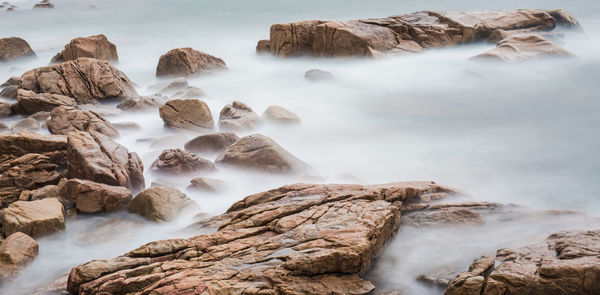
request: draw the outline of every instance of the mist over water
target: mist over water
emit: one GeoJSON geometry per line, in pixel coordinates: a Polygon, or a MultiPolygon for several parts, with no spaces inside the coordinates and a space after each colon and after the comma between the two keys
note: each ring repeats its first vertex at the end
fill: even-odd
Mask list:
{"type": "MultiPolygon", "coordinates": [[[[104,215],[81,215],[68,219],[66,232],[39,239],[40,255],[18,278],[3,287],[5,294],[27,294],[83,262],[117,256],[149,241],[200,234],[182,230],[197,219],[196,214],[214,215],[222,213],[234,202],[247,195],[294,182],[373,184],[409,180],[429,180],[467,190],[474,200],[519,204],[535,210],[557,209],[581,211],[596,217],[600,211],[600,83],[600,19],[600,2],[594,1],[416,1],[366,1],[350,0],[318,1],[209,1],[205,0],[183,1],[78,1],[54,0],[55,9],[29,10],[38,1],[16,0],[17,12],[0,12],[0,37],[19,36],[28,41],[39,58],[0,66],[0,81],[44,65],[73,38],[103,33],[117,46],[120,62],[115,66],[136,83],[139,94],[151,94],[147,87],[158,82],[154,73],[160,55],[175,47],[192,47],[224,59],[230,70],[218,74],[188,79],[190,85],[203,89],[215,120],[223,106],[239,99],[260,114],[270,105],[280,105],[297,113],[304,123],[297,127],[266,126],[238,136],[261,132],[315,168],[311,175],[274,176],[221,168],[214,173],[193,175],[224,179],[227,189],[219,194],[185,192],[199,204],[172,223],[152,224],[126,212],[104,215]],[[309,19],[342,20],[396,15],[421,10],[450,10],[517,9],[521,8],[566,9],[580,21],[585,32],[564,32],[564,38],[556,43],[578,56],[570,59],[548,59],[512,64],[484,63],[467,60],[495,46],[487,43],[428,50],[421,54],[387,57],[375,60],[294,58],[285,59],[255,55],[256,41],[268,38],[270,24],[309,19]],[[304,72],[314,67],[334,73],[335,80],[313,83],[303,80],[304,72]]],[[[368,275],[378,287],[400,287],[408,294],[439,294],[443,291],[423,287],[413,279],[420,274],[453,263],[465,269],[472,259],[501,247],[525,245],[560,229],[596,229],[600,223],[594,218],[567,215],[549,221],[547,216],[531,217],[525,223],[489,219],[486,226],[451,229],[402,229],[368,275]]],[[[118,142],[142,156],[147,185],[160,177],[184,192],[192,177],[171,177],[152,173],[149,168],[164,148],[180,148],[197,134],[172,133],[164,128],[157,110],[145,113],[128,113],[106,117],[112,122],[137,122],[143,130],[122,131],[118,142]],[[153,145],[153,139],[172,136],[153,145]]],[[[200,155],[214,161],[217,155],[200,155]]]]}

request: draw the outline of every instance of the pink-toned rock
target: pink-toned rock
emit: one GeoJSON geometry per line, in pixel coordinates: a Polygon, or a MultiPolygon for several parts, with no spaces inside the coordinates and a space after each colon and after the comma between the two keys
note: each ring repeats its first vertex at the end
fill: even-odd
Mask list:
{"type": "Polygon", "coordinates": [[[35,56],[35,54],[27,42],[21,38],[17,37],[10,37],[8,38],[0,38],[0,64],[11,61],[26,57],[31,57],[35,56]]]}
{"type": "Polygon", "coordinates": [[[534,33],[526,33],[520,34],[510,35],[498,42],[497,47],[484,53],[473,57],[474,59],[483,60],[497,60],[511,62],[551,56],[558,57],[571,57],[573,54],[551,42],[539,35],[534,33]]]}
{"type": "Polygon", "coordinates": [[[211,161],[201,158],[194,154],[178,149],[169,149],[163,151],[159,157],[152,165],[153,170],[160,172],[163,172],[175,174],[179,174],[203,171],[210,171],[215,170],[215,166],[211,161]]]}
{"type": "Polygon", "coordinates": [[[118,56],[116,46],[108,40],[106,36],[102,34],[86,37],[79,37],[72,40],[63,48],[65,49],[52,58],[52,63],[58,63],[76,59],[82,57],[94,58],[111,62],[118,62],[118,56]]]}
{"type": "Polygon", "coordinates": [[[26,234],[20,232],[16,232],[6,238],[0,245],[0,285],[17,274],[26,266],[34,260],[38,253],[39,247],[37,242],[26,234]]]}
{"type": "Polygon", "coordinates": [[[65,228],[65,212],[62,203],[56,198],[48,198],[35,201],[18,201],[10,205],[4,210],[1,218],[2,224],[2,230],[5,236],[18,232],[22,232],[33,237],[37,237],[61,231],[65,228]]]}
{"type": "Polygon", "coordinates": [[[213,117],[207,104],[203,101],[195,99],[176,99],[167,101],[159,110],[160,117],[164,120],[165,126],[173,128],[180,129],[200,131],[204,131],[213,129],[214,125],[213,117]]]}
{"type": "Polygon", "coordinates": [[[156,77],[181,77],[199,74],[213,73],[216,71],[227,69],[225,62],[221,59],[200,51],[190,48],[177,48],[169,51],[161,56],[156,71],[156,77]]]}
{"type": "Polygon", "coordinates": [[[77,179],[70,179],[61,183],[59,195],[64,199],[75,204],[76,211],[83,213],[109,212],[118,210],[126,207],[132,198],[132,194],[127,188],[120,186],[114,186],[93,182],[93,181],[77,179]]]}
{"type": "Polygon", "coordinates": [[[111,123],[96,113],[91,111],[81,110],[70,107],[61,106],[53,109],[47,122],[48,130],[53,134],[59,134],[66,135],[73,131],[97,132],[110,137],[118,137],[119,133],[111,123]]]}

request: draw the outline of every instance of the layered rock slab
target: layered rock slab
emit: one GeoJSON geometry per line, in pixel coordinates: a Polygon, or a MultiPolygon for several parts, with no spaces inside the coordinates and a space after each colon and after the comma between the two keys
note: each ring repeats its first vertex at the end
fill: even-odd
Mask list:
{"type": "Polygon", "coordinates": [[[64,50],[63,50],[53,57],[52,62],[57,63],[76,59],[82,57],[94,58],[111,62],[118,62],[118,56],[115,45],[109,41],[105,35],[101,34],[92,36],[75,38],[65,45],[64,50]]]}

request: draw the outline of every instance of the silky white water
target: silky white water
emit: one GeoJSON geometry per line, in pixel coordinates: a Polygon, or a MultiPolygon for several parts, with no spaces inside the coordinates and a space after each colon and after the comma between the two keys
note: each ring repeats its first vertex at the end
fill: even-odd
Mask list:
{"type": "MultiPolygon", "coordinates": [[[[270,105],[280,105],[297,113],[304,123],[296,127],[267,126],[241,135],[260,133],[270,137],[315,169],[310,175],[278,176],[223,169],[205,176],[223,179],[228,188],[219,194],[187,193],[198,205],[173,222],[155,225],[128,213],[82,215],[68,219],[65,232],[39,239],[40,255],[19,277],[2,287],[1,294],[27,294],[88,260],[114,257],[152,240],[199,234],[181,230],[194,221],[197,214],[215,215],[223,212],[234,202],[247,195],[294,182],[381,183],[409,180],[431,180],[468,191],[475,200],[520,204],[535,210],[556,209],[582,211],[593,217],[600,215],[600,83],[600,3],[589,1],[451,1],[370,1],[346,0],[324,1],[139,1],[53,1],[55,9],[30,10],[35,1],[11,1],[20,8],[14,12],[0,12],[0,37],[19,36],[28,41],[39,58],[0,65],[0,82],[35,67],[44,66],[72,38],[104,33],[117,47],[120,61],[116,66],[135,82],[140,94],[151,94],[147,87],[156,83],[155,70],[160,55],[176,47],[192,47],[224,59],[230,70],[218,74],[189,79],[189,84],[203,89],[215,120],[222,107],[236,99],[249,104],[259,115],[270,105]],[[376,60],[295,58],[287,59],[255,55],[256,41],[268,38],[270,24],[309,19],[340,20],[386,16],[422,10],[469,10],[523,8],[566,9],[576,16],[584,28],[583,32],[566,32],[558,43],[578,57],[567,59],[550,59],[512,64],[478,63],[467,59],[494,47],[484,43],[427,51],[421,54],[388,57],[376,60]],[[335,80],[313,83],[303,79],[304,72],[315,67],[334,74],[335,80]]],[[[532,217],[523,223],[488,219],[488,226],[453,229],[402,229],[367,276],[380,288],[399,288],[407,294],[441,294],[441,290],[425,288],[414,277],[446,264],[458,264],[464,268],[478,255],[506,246],[517,246],[536,241],[559,229],[598,229],[598,220],[578,216],[532,217]]],[[[165,131],[157,110],[145,113],[128,113],[107,117],[112,122],[137,122],[143,130],[123,131],[118,141],[143,158],[147,185],[160,177],[184,191],[193,176],[171,178],[152,174],[148,169],[163,149],[180,147],[194,136],[165,131]],[[151,141],[164,136],[172,136],[152,146],[151,141]]]]}

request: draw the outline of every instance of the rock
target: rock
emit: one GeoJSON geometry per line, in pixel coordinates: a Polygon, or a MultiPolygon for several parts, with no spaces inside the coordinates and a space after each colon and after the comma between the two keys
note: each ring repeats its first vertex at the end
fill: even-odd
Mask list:
{"type": "Polygon", "coordinates": [[[50,119],[47,121],[49,133],[67,135],[72,131],[83,131],[90,132],[94,131],[110,137],[118,137],[119,133],[110,122],[94,112],[80,110],[70,107],[61,106],[52,110],[50,119]]]}
{"type": "Polygon", "coordinates": [[[134,122],[119,122],[111,124],[118,130],[138,130],[142,129],[140,125],[134,122]]]}
{"type": "Polygon", "coordinates": [[[173,188],[160,186],[153,186],[139,193],[129,204],[128,209],[130,212],[139,214],[152,221],[159,222],[173,220],[185,207],[190,205],[192,202],[185,194],[173,188]]]}
{"type": "Polygon", "coordinates": [[[195,87],[187,87],[186,89],[179,91],[175,93],[170,97],[173,99],[181,99],[194,98],[203,97],[205,94],[203,90],[199,88],[195,87]]]}
{"type": "Polygon", "coordinates": [[[19,272],[26,266],[30,264],[34,260],[38,253],[39,247],[37,242],[26,234],[20,232],[16,232],[7,237],[0,245],[0,284],[15,276],[19,272]]]}
{"type": "Polygon", "coordinates": [[[471,266],[467,272],[460,273],[451,283],[445,294],[449,295],[460,294],[483,294],[487,295],[504,294],[528,294],[532,295],[553,294],[559,295],[576,294],[598,294],[600,290],[600,230],[592,231],[564,231],[550,235],[545,241],[515,250],[507,249],[501,249],[493,256],[476,260],[471,266]]]}
{"type": "Polygon", "coordinates": [[[139,111],[158,108],[165,104],[168,98],[160,94],[155,94],[148,96],[143,96],[132,98],[125,100],[116,107],[123,110],[132,111],[139,111]]]}
{"type": "Polygon", "coordinates": [[[225,186],[225,182],[219,179],[207,178],[203,177],[199,177],[191,180],[191,185],[187,188],[191,190],[196,190],[210,192],[217,192],[222,190],[225,186]]]}
{"type": "Polygon", "coordinates": [[[109,212],[118,210],[126,207],[132,198],[132,194],[127,188],[119,186],[114,186],[93,182],[93,181],[77,179],[70,179],[61,184],[60,195],[65,199],[75,204],[77,211],[83,213],[109,212]]]}
{"type": "Polygon", "coordinates": [[[38,111],[40,112],[36,112],[30,115],[28,118],[32,118],[36,120],[42,124],[42,128],[43,127],[46,125],[46,121],[50,118],[51,114],[50,112],[44,111],[38,111]]]}
{"type": "Polygon", "coordinates": [[[419,208],[419,210],[415,212],[409,212],[403,216],[403,225],[413,226],[414,227],[437,226],[475,225],[480,225],[484,224],[484,219],[482,213],[487,213],[500,210],[504,207],[497,203],[486,203],[474,202],[472,203],[442,204],[437,204],[424,208],[419,208]]]}
{"type": "Polygon", "coordinates": [[[266,53],[270,53],[270,47],[269,40],[259,40],[256,47],[256,52],[262,54],[266,53]]]}
{"type": "Polygon", "coordinates": [[[265,111],[262,116],[265,119],[274,123],[283,124],[297,124],[302,123],[300,119],[295,113],[288,110],[279,106],[273,105],[268,107],[265,111]]]}
{"type": "Polygon", "coordinates": [[[14,114],[11,108],[10,109],[10,104],[0,102],[0,117],[6,117],[10,116],[14,114]]]}
{"type": "Polygon", "coordinates": [[[165,126],[178,129],[183,129],[197,131],[213,130],[214,124],[213,117],[207,104],[203,101],[195,99],[176,99],[167,101],[159,110],[160,116],[163,119],[165,126]]]}
{"type": "Polygon", "coordinates": [[[19,200],[22,201],[32,201],[44,199],[49,198],[56,198],[60,197],[60,192],[61,186],[57,185],[47,185],[40,188],[33,190],[25,190],[20,193],[19,200]]]}
{"type": "Polygon", "coordinates": [[[5,124],[1,122],[0,123],[0,132],[7,130],[8,130],[9,127],[5,124]]]}
{"type": "Polygon", "coordinates": [[[556,20],[557,24],[562,26],[565,27],[574,29],[576,28],[580,28],[580,25],[573,15],[563,10],[559,9],[555,10],[548,10],[547,12],[556,20]]]}
{"type": "Polygon", "coordinates": [[[72,98],[67,96],[54,94],[44,93],[36,93],[32,91],[21,89],[19,89],[17,93],[17,99],[20,106],[22,108],[28,113],[31,114],[42,111],[50,111],[55,108],[59,106],[73,106],[78,103],[72,98]]]}
{"type": "Polygon", "coordinates": [[[68,290],[73,294],[122,294],[138,292],[142,294],[240,294],[367,294],[375,289],[372,283],[360,277],[369,270],[372,260],[378,256],[399,228],[402,204],[419,201],[419,197],[431,193],[452,192],[448,189],[428,182],[418,182],[368,186],[356,185],[336,185],[294,184],[249,196],[231,206],[226,213],[204,224],[215,224],[219,231],[186,239],[174,239],[152,242],[114,259],[92,261],[72,269],[68,283],[68,290]]]}
{"type": "Polygon", "coordinates": [[[189,173],[199,171],[211,171],[215,169],[214,165],[211,161],[198,157],[197,155],[186,152],[180,149],[168,149],[163,151],[157,160],[152,164],[152,168],[156,171],[178,174],[185,173],[189,173]]]}
{"type": "Polygon", "coordinates": [[[9,85],[0,91],[0,97],[6,98],[9,99],[17,99],[18,86],[14,85],[9,85]]]}
{"type": "Polygon", "coordinates": [[[42,0],[42,1],[34,5],[33,9],[40,8],[54,8],[54,5],[47,0],[42,0]]]}
{"type": "Polygon", "coordinates": [[[238,131],[249,130],[253,129],[262,125],[263,123],[262,119],[247,105],[243,103],[238,101],[234,101],[231,105],[227,105],[221,110],[219,118],[219,127],[224,130],[229,130],[238,131]]]}
{"type": "Polygon", "coordinates": [[[167,95],[171,95],[175,92],[180,91],[185,89],[189,86],[188,83],[187,79],[183,78],[177,78],[172,81],[165,87],[160,90],[159,93],[167,95]]]}
{"type": "Polygon", "coordinates": [[[439,288],[444,290],[447,289],[450,283],[456,275],[455,271],[451,269],[443,269],[441,270],[421,275],[417,279],[417,280],[439,288]]]}
{"type": "Polygon", "coordinates": [[[332,73],[318,69],[313,69],[306,71],[304,77],[306,80],[313,81],[322,81],[333,80],[334,77],[332,73]]]}
{"type": "Polygon", "coordinates": [[[199,74],[212,73],[219,70],[223,70],[227,68],[225,62],[221,59],[191,48],[177,48],[169,51],[160,57],[156,72],[157,77],[173,76],[177,77],[188,76],[195,74],[199,74]]]}
{"type": "Polygon", "coordinates": [[[2,84],[0,84],[0,87],[14,86],[18,86],[21,82],[21,78],[16,76],[12,76],[6,81],[2,84]]]}
{"type": "Polygon", "coordinates": [[[292,155],[271,139],[265,136],[257,134],[243,137],[218,156],[215,162],[217,164],[226,165],[272,173],[293,173],[300,172],[307,169],[308,165],[292,155]]]}
{"type": "Polygon", "coordinates": [[[110,62],[118,62],[118,56],[116,46],[108,40],[106,36],[102,34],[86,37],[79,37],[72,40],[67,44],[65,46],[63,51],[59,53],[52,59],[52,63],[58,63],[83,57],[92,58],[109,61],[110,62]]]}
{"type": "Polygon", "coordinates": [[[476,59],[497,60],[511,62],[548,56],[567,57],[573,56],[573,54],[538,35],[533,33],[523,34],[510,35],[499,42],[497,47],[482,54],[472,57],[476,59]]]}
{"type": "Polygon", "coordinates": [[[17,134],[0,135],[0,159],[4,156],[9,156],[13,158],[19,157],[30,153],[41,154],[49,157],[54,163],[64,163],[66,159],[67,144],[67,140],[66,136],[58,135],[43,135],[31,132],[25,131],[17,134]]]}
{"type": "Polygon", "coordinates": [[[239,140],[239,137],[235,134],[231,132],[225,132],[223,133],[218,133],[202,135],[197,137],[192,140],[185,143],[185,149],[192,152],[197,153],[204,153],[208,154],[213,153],[220,153],[239,140]]]}
{"type": "Polygon", "coordinates": [[[117,116],[121,114],[122,113],[120,109],[113,105],[106,105],[93,103],[90,103],[86,104],[81,104],[77,105],[77,109],[94,112],[98,115],[103,116],[117,116]]]}
{"type": "Polygon", "coordinates": [[[11,130],[14,132],[18,132],[27,130],[32,131],[36,130],[41,128],[40,124],[36,119],[32,118],[26,118],[22,120],[17,122],[11,126],[11,130]]]}
{"type": "Polygon", "coordinates": [[[17,37],[11,37],[7,38],[0,38],[0,64],[6,62],[13,61],[21,58],[28,57],[35,57],[35,54],[27,42],[21,38],[17,37]]]}
{"type": "Polygon", "coordinates": [[[13,203],[3,210],[2,221],[2,229],[5,236],[8,236],[16,232],[22,232],[34,238],[61,231],[65,228],[65,212],[62,204],[57,198],[48,198],[43,200],[31,201],[18,201],[13,203]]]}
{"type": "Polygon", "coordinates": [[[108,137],[102,134],[93,131],[89,133],[80,131],[73,131],[68,134],[68,158],[67,162],[70,176],[72,178],[86,179],[110,185],[122,186],[127,188],[134,192],[144,189],[145,185],[143,174],[143,164],[138,155],[134,152],[128,152],[127,148],[115,142],[108,137]]]}
{"type": "Polygon", "coordinates": [[[88,103],[108,99],[125,99],[138,96],[132,82],[128,79],[126,75],[112,66],[106,61],[89,58],[80,58],[50,66],[37,68],[24,73],[21,78],[20,88],[33,91],[37,93],[45,93],[63,95],[72,97],[79,103],[88,103]]]}
{"type": "Polygon", "coordinates": [[[66,290],[68,277],[69,273],[64,273],[66,274],[63,274],[54,281],[51,283],[43,287],[36,290],[31,294],[33,295],[69,295],[69,294],[66,290]]]}

